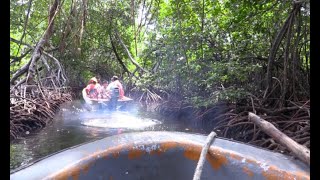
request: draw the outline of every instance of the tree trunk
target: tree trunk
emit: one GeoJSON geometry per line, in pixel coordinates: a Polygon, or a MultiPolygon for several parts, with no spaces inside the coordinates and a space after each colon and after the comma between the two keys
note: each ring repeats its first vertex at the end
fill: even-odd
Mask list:
{"type": "Polygon", "coordinates": [[[272,47],[271,47],[268,59],[267,74],[267,86],[264,94],[264,98],[265,98],[269,91],[272,86],[272,75],[274,60],[276,56],[277,51],[283,38],[284,38],[285,34],[287,31],[292,14],[292,12],[285,22],[283,26],[277,35],[274,41],[273,42],[272,47]]]}
{"type": "Polygon", "coordinates": [[[112,36],[113,35],[109,34],[109,38],[112,46],[113,51],[115,54],[116,58],[122,67],[124,71],[128,73],[129,77],[131,74],[131,73],[124,64],[119,55],[117,52],[116,48],[113,41],[112,36]]]}
{"type": "Polygon", "coordinates": [[[35,70],[36,64],[36,63],[39,59],[42,53],[43,47],[51,36],[53,31],[53,23],[59,8],[60,1],[59,0],[55,0],[54,4],[53,5],[50,10],[49,21],[48,27],[47,28],[42,37],[39,41],[35,48],[31,58],[26,81],[27,84],[33,81],[34,81],[34,76],[36,69],[35,70]]]}
{"type": "Polygon", "coordinates": [[[148,72],[148,71],[144,69],[144,68],[140,66],[138,62],[135,61],[130,52],[126,46],[117,32],[116,33],[116,34],[121,44],[125,50],[131,62],[138,68],[144,72],[148,72]]]}

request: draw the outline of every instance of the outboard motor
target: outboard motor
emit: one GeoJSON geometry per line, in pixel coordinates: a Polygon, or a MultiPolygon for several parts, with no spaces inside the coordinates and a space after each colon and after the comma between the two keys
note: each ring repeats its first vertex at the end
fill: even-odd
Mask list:
{"type": "Polygon", "coordinates": [[[116,98],[114,97],[119,98],[119,96],[120,92],[118,87],[116,87],[112,89],[111,94],[111,98],[113,97],[116,98]]]}
{"type": "Polygon", "coordinates": [[[116,110],[117,104],[117,103],[119,96],[120,92],[118,87],[115,87],[111,89],[111,94],[109,95],[111,95],[109,107],[110,110],[116,110]]]}

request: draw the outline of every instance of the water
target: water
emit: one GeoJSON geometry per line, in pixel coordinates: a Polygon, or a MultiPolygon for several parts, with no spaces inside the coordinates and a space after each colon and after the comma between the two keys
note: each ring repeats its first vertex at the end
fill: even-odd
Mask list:
{"type": "Polygon", "coordinates": [[[114,135],[128,132],[141,131],[174,131],[200,133],[205,133],[203,130],[194,128],[183,121],[169,121],[164,117],[159,117],[151,113],[146,113],[142,107],[137,104],[128,111],[118,111],[113,113],[105,111],[89,111],[85,109],[82,101],[74,101],[62,105],[61,110],[56,115],[53,123],[49,125],[39,132],[33,133],[25,132],[29,135],[24,138],[12,141],[10,147],[10,169],[11,171],[22,166],[26,165],[46,156],[70,147],[114,135]]]}
{"type": "Polygon", "coordinates": [[[143,129],[159,124],[161,124],[161,121],[151,119],[147,118],[142,118],[133,116],[128,113],[117,112],[113,113],[110,113],[105,116],[97,118],[92,118],[83,120],[82,124],[87,126],[96,127],[112,128],[136,130],[143,129]]]}

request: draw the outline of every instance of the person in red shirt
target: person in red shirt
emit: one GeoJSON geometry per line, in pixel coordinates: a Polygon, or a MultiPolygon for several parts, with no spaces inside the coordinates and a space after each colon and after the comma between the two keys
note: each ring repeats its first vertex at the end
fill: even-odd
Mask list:
{"type": "Polygon", "coordinates": [[[91,78],[89,81],[89,83],[86,88],[86,92],[89,98],[97,98],[98,96],[98,92],[96,86],[97,80],[94,76],[94,78],[91,78]]]}

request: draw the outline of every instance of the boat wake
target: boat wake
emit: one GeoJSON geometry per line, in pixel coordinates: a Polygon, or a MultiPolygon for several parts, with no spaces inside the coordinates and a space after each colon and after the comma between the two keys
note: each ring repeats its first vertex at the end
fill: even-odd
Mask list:
{"type": "Polygon", "coordinates": [[[138,130],[153,126],[161,123],[160,121],[153,119],[146,118],[136,117],[130,114],[122,113],[118,112],[114,112],[103,117],[98,117],[90,118],[83,120],[82,125],[94,127],[109,128],[116,128],[129,129],[138,130]]]}

